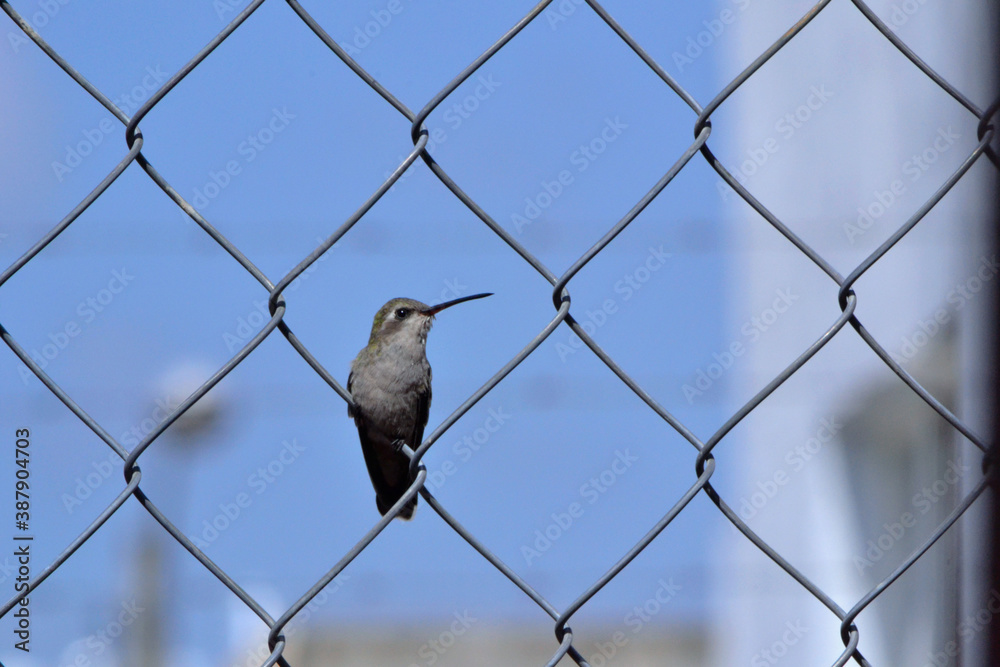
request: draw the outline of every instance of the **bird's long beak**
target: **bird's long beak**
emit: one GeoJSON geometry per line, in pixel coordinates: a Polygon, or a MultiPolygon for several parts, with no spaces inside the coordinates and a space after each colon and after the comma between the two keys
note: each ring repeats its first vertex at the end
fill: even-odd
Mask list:
{"type": "Polygon", "coordinates": [[[454,305],[467,301],[491,296],[494,293],[482,293],[463,297],[442,303],[431,307],[421,312],[423,315],[432,316],[441,311],[454,305]]]}

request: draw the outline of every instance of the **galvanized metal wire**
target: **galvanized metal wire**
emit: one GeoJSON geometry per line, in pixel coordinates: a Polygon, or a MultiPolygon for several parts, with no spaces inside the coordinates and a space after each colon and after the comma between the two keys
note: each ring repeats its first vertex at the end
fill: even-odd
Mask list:
{"type": "Polygon", "coordinates": [[[453,530],[552,618],[556,647],[547,665],[554,665],[567,655],[580,666],[589,664],[574,646],[570,619],[641,552],[681,513],[696,495],[703,492],[741,533],[841,621],[842,653],[829,659],[834,667],[853,661],[860,666],[870,664],[858,649],[861,630],[854,622],[858,615],[904,573],[975,503],[987,487],[991,445],[949,410],[891,357],[855,314],[859,297],[853,289],[855,282],[907,235],[984,154],[998,168],[1000,163],[991,145],[999,99],[983,111],[929,66],[880,20],[862,0],[852,0],[858,11],[918,69],[977,119],[978,145],[928,201],[846,277],[751,194],[710,150],[711,115],[827,6],[830,0],[819,2],[702,108],[596,0],[585,0],[588,7],[693,111],[693,141],[655,185],[561,276],[555,274],[480,207],[425,150],[429,136],[424,121],[453,92],[542,13],[553,0],[543,0],[429,100],[419,112],[412,111],[366,71],[294,0],[285,0],[291,9],[338,58],[390,105],[411,122],[412,151],[370,197],[339,228],[279,280],[272,281],[171,186],[142,153],[141,120],[265,2],[254,0],[129,117],[66,61],[4,0],[0,7],[36,45],[124,125],[127,154],[81,202],[0,275],[0,287],[68,228],[133,162],[268,292],[269,322],[129,452],[44,372],[1,322],[0,337],[45,386],[121,458],[125,484],[115,499],[19,594],[0,607],[0,617],[10,612],[20,598],[37,588],[131,498],[137,502],[179,543],[267,625],[270,654],[262,667],[278,664],[287,667],[284,627],[357,556],[368,547],[408,501],[418,493],[453,530]],[[276,619],[170,521],[141,487],[140,457],[170,426],[277,330],[326,383],[349,404],[352,397],[297,338],[285,321],[284,290],[345,235],[418,159],[478,218],[552,285],[553,318],[507,363],[439,425],[415,451],[407,448],[413,480],[410,490],[329,571],[276,619]],[[428,475],[421,459],[449,428],[545,341],[561,325],[567,325],[606,366],[649,407],[695,448],[692,485],[638,542],[625,550],[617,563],[562,610],[553,605],[468,530],[423,486],[428,475]],[[925,542],[851,607],[844,610],[820,587],[746,525],[710,482],[716,467],[713,450],[731,430],[837,335],[849,335],[847,324],[904,383],[966,439],[985,453],[983,476],[925,542]],[[840,313],[814,342],[704,441],[658,403],[606,353],[573,316],[569,286],[574,276],[637,217],[699,153],[756,212],[837,284],[840,313]]]}

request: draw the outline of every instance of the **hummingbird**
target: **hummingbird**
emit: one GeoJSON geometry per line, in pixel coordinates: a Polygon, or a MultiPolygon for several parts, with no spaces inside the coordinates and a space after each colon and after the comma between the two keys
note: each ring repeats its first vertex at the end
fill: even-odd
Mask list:
{"type": "MultiPolygon", "coordinates": [[[[483,293],[462,297],[432,306],[407,298],[392,298],[376,313],[367,346],[361,350],[352,363],[347,387],[354,404],[348,406],[348,416],[353,418],[358,429],[364,458],[376,495],[376,508],[383,516],[404,495],[410,484],[410,460],[401,450],[404,444],[415,450],[421,445],[431,402],[431,368],[426,356],[426,340],[435,315],[444,309],[466,301],[488,297],[493,293],[483,293]]],[[[401,510],[397,517],[407,520],[411,519],[418,499],[415,495],[401,510]]]]}

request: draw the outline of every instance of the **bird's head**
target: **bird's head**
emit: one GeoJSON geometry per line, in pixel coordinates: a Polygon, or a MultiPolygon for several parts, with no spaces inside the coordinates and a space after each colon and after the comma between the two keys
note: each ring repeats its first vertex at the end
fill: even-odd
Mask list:
{"type": "Polygon", "coordinates": [[[369,341],[369,345],[398,341],[405,342],[414,341],[424,345],[433,319],[438,312],[456,304],[471,300],[490,296],[492,293],[484,293],[459,298],[433,306],[408,298],[394,298],[387,302],[375,315],[369,341]]]}

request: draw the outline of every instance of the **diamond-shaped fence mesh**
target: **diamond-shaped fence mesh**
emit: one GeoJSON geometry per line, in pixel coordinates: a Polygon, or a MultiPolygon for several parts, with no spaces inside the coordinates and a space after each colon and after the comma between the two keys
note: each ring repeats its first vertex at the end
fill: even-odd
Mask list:
{"type": "Polygon", "coordinates": [[[587,5],[693,113],[693,140],[681,156],[639,201],[560,276],[547,267],[467,194],[426,150],[430,135],[424,124],[429,115],[545,10],[552,0],[541,2],[415,112],[361,67],[296,0],[285,1],[312,33],[378,95],[411,123],[412,151],[363,205],[288,273],[274,281],[183,198],[143,155],[142,119],[265,2],[254,0],[129,117],[62,57],[6,2],[0,0],[3,10],[37,46],[124,125],[127,154],[77,206],[0,275],[1,286],[62,233],[134,163],[268,292],[269,322],[235,354],[129,451],[83,410],[77,400],[53,381],[4,325],[0,325],[3,340],[48,389],[121,458],[125,484],[116,497],[84,531],[28,583],[27,588],[3,605],[0,615],[12,614],[21,599],[41,585],[128,502],[138,502],[188,553],[215,576],[269,628],[270,655],[262,665],[287,665],[285,628],[291,620],[375,540],[408,500],[418,494],[456,533],[551,617],[556,639],[549,665],[554,665],[567,656],[581,666],[588,663],[575,646],[571,622],[575,614],[638,556],[702,492],[736,529],[839,619],[844,650],[830,664],[870,664],[858,648],[862,630],[854,619],[933,546],[987,489],[988,456],[978,481],[924,543],[912,552],[897,568],[846,609],[754,531],[711,485],[716,463],[714,448],[729,432],[835,337],[857,336],[917,395],[963,437],[987,454],[990,444],[947,408],[895,360],[855,314],[858,298],[853,285],[923,219],[983,156],[1000,167],[991,145],[995,130],[991,122],[1000,100],[981,110],[929,66],[860,0],[852,3],[872,26],[930,80],[978,119],[978,144],[936,192],[887,240],[845,276],[747,190],[708,147],[713,113],[829,5],[829,0],[818,3],[702,108],[598,2],[587,0],[587,5]],[[349,231],[417,161],[422,159],[439,181],[516,254],[552,285],[553,318],[531,341],[414,449],[405,449],[411,460],[412,483],[407,494],[291,606],[276,618],[201,550],[142,490],[142,455],[176,421],[270,337],[282,337],[348,405],[352,398],[285,323],[286,305],[282,292],[349,231]],[[461,417],[542,344],[561,325],[567,325],[630,390],[692,446],[693,480],[686,491],[636,544],[623,548],[620,560],[568,605],[558,609],[460,523],[425,485],[427,472],[421,461],[430,448],[461,417]],[[606,353],[575,317],[570,291],[573,278],[644,210],[693,160],[704,159],[755,211],[837,285],[840,315],[818,337],[705,441],[660,404],[606,353]]]}

